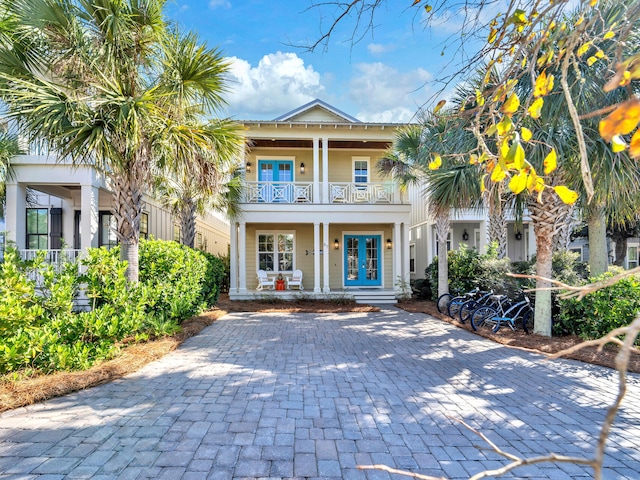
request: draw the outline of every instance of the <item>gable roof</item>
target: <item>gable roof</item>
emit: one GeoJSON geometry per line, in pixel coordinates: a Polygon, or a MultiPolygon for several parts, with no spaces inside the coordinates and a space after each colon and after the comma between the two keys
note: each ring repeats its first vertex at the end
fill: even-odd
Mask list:
{"type": "Polygon", "coordinates": [[[357,119],[347,114],[319,99],[316,99],[312,101],[278,117],[273,121],[307,121],[318,122],[341,123],[362,123],[357,119]]]}

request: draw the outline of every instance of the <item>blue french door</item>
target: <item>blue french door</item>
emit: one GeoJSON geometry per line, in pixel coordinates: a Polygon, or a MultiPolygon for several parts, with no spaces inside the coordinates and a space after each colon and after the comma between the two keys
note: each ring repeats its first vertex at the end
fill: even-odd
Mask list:
{"type": "Polygon", "coordinates": [[[267,182],[262,187],[262,197],[265,202],[285,202],[287,203],[291,201],[291,190],[290,183],[293,182],[293,162],[284,160],[259,160],[259,182],[267,182]]]}
{"type": "Polygon", "coordinates": [[[381,286],[380,264],[381,240],[381,235],[345,235],[344,240],[344,256],[345,286],[381,286]]]}

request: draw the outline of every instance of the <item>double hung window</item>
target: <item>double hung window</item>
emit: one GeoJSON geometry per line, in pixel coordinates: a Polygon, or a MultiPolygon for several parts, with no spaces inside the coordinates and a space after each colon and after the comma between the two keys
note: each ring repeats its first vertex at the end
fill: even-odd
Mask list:
{"type": "Polygon", "coordinates": [[[290,272],[294,270],[294,234],[289,232],[266,232],[258,234],[258,269],[273,272],[290,272]]]}

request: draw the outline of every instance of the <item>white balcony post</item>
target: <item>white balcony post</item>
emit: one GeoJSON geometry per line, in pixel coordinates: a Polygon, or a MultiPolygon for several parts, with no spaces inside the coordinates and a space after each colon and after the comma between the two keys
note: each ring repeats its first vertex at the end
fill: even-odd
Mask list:
{"type": "Polygon", "coordinates": [[[410,276],[410,247],[409,236],[410,236],[408,223],[402,223],[402,248],[403,252],[402,259],[402,275],[403,279],[407,284],[407,288],[409,288],[410,276]]]}
{"type": "Polygon", "coordinates": [[[321,293],[320,283],[321,279],[320,272],[320,222],[314,222],[314,286],[314,293],[321,293]]]}
{"type": "Polygon", "coordinates": [[[237,225],[235,221],[231,221],[230,232],[230,278],[229,293],[234,294],[238,293],[238,238],[237,225]]]}
{"type": "Polygon", "coordinates": [[[393,230],[393,263],[394,267],[393,276],[393,287],[396,292],[400,292],[400,285],[397,283],[401,280],[404,280],[402,256],[403,252],[403,247],[401,239],[401,222],[395,222],[393,230]]]}
{"type": "Polygon", "coordinates": [[[330,253],[329,238],[329,223],[324,221],[323,226],[323,290],[324,293],[330,293],[330,278],[329,271],[330,273],[329,262],[330,253]]]}
{"type": "Polygon", "coordinates": [[[26,185],[15,183],[6,183],[6,200],[5,223],[5,227],[7,231],[7,240],[13,241],[18,249],[26,249],[26,185]]]}
{"type": "Polygon", "coordinates": [[[328,155],[328,138],[324,137],[322,139],[322,166],[323,174],[322,181],[323,179],[322,188],[322,199],[323,203],[330,203],[329,195],[329,191],[328,162],[329,162],[328,155]]]}
{"type": "Polygon", "coordinates": [[[81,218],[80,233],[81,237],[80,248],[84,251],[90,248],[97,248],[99,245],[98,231],[99,227],[99,189],[92,185],[81,185],[81,218]]]}
{"type": "Polygon", "coordinates": [[[313,190],[312,194],[313,198],[313,203],[321,203],[320,184],[320,174],[319,143],[319,138],[314,136],[313,141],[313,190]]]}
{"type": "Polygon", "coordinates": [[[239,222],[238,243],[238,249],[239,257],[238,255],[239,271],[239,287],[238,294],[246,294],[247,290],[246,252],[246,222],[239,222]]]}

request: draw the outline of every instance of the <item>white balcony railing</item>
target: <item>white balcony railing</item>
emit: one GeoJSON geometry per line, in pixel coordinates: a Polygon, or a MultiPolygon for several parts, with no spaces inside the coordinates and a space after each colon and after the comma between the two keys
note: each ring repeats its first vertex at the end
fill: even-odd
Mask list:
{"type": "Polygon", "coordinates": [[[246,203],[311,203],[313,200],[313,183],[273,182],[247,182],[246,203]]]}
{"type": "MultiPolygon", "coordinates": [[[[390,183],[361,183],[341,182],[339,183],[329,183],[328,188],[328,199],[324,199],[323,203],[342,204],[392,204],[397,202],[394,198],[396,187],[390,183]]],[[[247,182],[247,188],[245,194],[245,203],[314,203],[313,183],[277,182],[247,182]]]]}
{"type": "Polygon", "coordinates": [[[37,255],[44,251],[45,253],[45,262],[56,266],[60,266],[64,263],[71,261],[75,261],[81,254],[82,250],[78,249],[50,250],[24,249],[26,250],[19,250],[20,257],[24,260],[31,260],[35,259],[37,255]]]}
{"type": "Polygon", "coordinates": [[[389,204],[394,203],[394,192],[395,188],[392,184],[362,183],[348,183],[330,183],[329,188],[329,199],[330,203],[341,203],[354,204],[358,203],[373,204],[389,204]]]}

